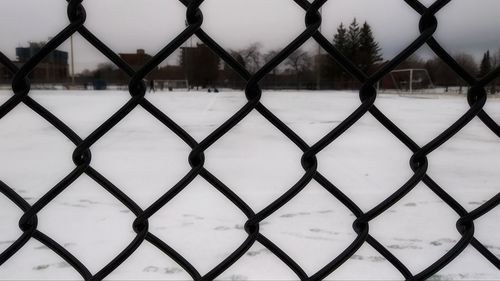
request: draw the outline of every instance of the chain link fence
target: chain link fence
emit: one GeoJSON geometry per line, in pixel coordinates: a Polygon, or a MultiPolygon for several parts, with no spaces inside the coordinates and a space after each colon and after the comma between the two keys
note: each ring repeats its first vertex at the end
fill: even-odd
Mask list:
{"type": "Polygon", "coordinates": [[[500,76],[500,67],[479,80],[462,68],[438,42],[433,36],[438,26],[435,14],[444,8],[452,0],[439,0],[427,7],[417,1],[405,0],[407,4],[421,16],[419,25],[420,35],[398,55],[374,74],[369,76],[361,71],[335,48],[319,31],[322,19],[319,10],[328,0],[316,0],[311,3],[306,0],[293,0],[296,4],[306,11],[305,30],[259,70],[252,75],[202,29],[203,15],[200,6],[204,0],[180,0],[187,8],[186,19],[187,27],[173,40],[140,69],[135,71],[91,32],[85,27],[86,13],[82,0],[68,0],[67,13],[70,24],[49,41],[44,47],[20,68],[0,52],[0,62],[13,74],[12,85],[13,96],[0,106],[0,118],[4,117],[20,104],[24,104],[55,127],[76,146],[73,155],[75,169],[31,206],[10,187],[0,181],[0,192],[19,207],[24,212],[18,224],[23,234],[0,255],[0,266],[12,257],[32,239],[38,240],[62,258],[86,280],[101,280],[105,278],[133,254],[145,241],[152,244],[179,264],[194,280],[211,280],[216,278],[242,257],[256,241],[262,244],[285,264],[302,280],[320,280],[325,278],[350,258],[365,243],[371,245],[399,271],[405,280],[422,280],[432,276],[460,255],[467,246],[471,245],[500,271],[500,259],[474,237],[474,221],[496,207],[500,201],[500,192],[470,213],[427,174],[428,166],[427,156],[450,139],[477,116],[495,135],[500,137],[500,127],[483,109],[487,101],[486,85],[500,76]],[[163,112],[149,102],[146,96],[146,86],[143,81],[145,76],[188,40],[192,36],[196,36],[247,82],[245,91],[247,103],[235,114],[199,143],[163,112]],[[259,82],[310,38],[314,39],[333,59],[363,85],[359,92],[360,106],[319,141],[310,146],[260,102],[262,94],[259,82]],[[27,76],[43,59],[77,32],[130,77],[129,84],[130,100],[84,139],[50,112],[30,97],[30,81],[27,76]],[[188,159],[191,169],[184,177],[146,209],[142,209],[128,196],[91,166],[91,147],[131,112],[135,107],[142,107],[192,148],[188,159]],[[277,199],[257,214],[239,196],[204,167],[205,158],[204,152],[246,117],[251,111],[256,111],[304,152],[301,161],[304,173],[300,180],[277,199]],[[376,83],[425,44],[471,87],[466,98],[471,108],[452,125],[424,146],[419,146],[374,105],[377,98],[376,83]],[[49,204],[83,174],[87,175],[126,206],[136,217],[132,227],[136,234],[134,240],[118,255],[98,272],[94,274],[64,247],[37,229],[37,214],[49,204]],[[318,171],[317,155],[366,114],[370,114],[414,153],[409,162],[414,174],[404,185],[372,209],[364,212],[347,196],[318,171]],[[244,228],[248,235],[245,241],[231,254],[206,274],[202,276],[192,264],[175,250],[148,230],[148,220],[199,176],[203,178],[241,210],[248,219],[244,228]],[[356,217],[352,224],[357,236],[345,250],[320,270],[310,276],[286,253],[259,231],[259,223],[282,207],[299,193],[310,181],[316,181],[350,210],[356,217]],[[405,196],[421,181],[460,216],[455,226],[462,237],[453,247],[435,262],[421,272],[412,272],[385,247],[370,235],[369,226],[371,221],[386,211],[405,196]]]}

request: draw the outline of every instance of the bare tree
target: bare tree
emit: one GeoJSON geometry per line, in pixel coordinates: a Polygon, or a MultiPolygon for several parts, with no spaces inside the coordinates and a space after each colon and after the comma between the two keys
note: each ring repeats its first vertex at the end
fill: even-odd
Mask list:
{"type": "MultiPolygon", "coordinates": [[[[244,88],[246,84],[244,79],[226,62],[224,62],[224,66],[223,73],[224,73],[226,86],[228,86],[234,88],[244,89],[244,88]]],[[[240,53],[240,52],[234,50],[230,50],[230,55],[244,68],[246,68],[246,63],[243,57],[240,53]]]]}
{"type": "MultiPolygon", "coordinates": [[[[461,92],[463,87],[467,84],[444,62],[438,57],[435,57],[427,61],[426,65],[426,69],[428,70],[431,77],[436,84],[439,85],[445,86],[447,92],[449,86],[459,86],[459,91],[461,92]]],[[[459,65],[472,75],[475,75],[478,71],[478,66],[476,62],[473,57],[469,54],[463,53],[454,54],[453,57],[459,65]]]]}
{"type": "MultiPolygon", "coordinates": [[[[279,66],[273,68],[270,74],[266,76],[267,80],[267,81],[272,87],[276,87],[278,86],[279,74],[281,70],[281,65],[277,65],[279,66]]],[[[264,64],[268,63],[279,54],[279,50],[271,50],[269,51],[263,55],[264,64]]]]}
{"type": "Polygon", "coordinates": [[[425,60],[421,58],[418,54],[413,54],[409,57],[399,65],[398,64],[397,69],[414,69],[425,68],[426,62],[425,60]]]}
{"type": "MultiPolygon", "coordinates": [[[[479,72],[478,71],[478,66],[472,55],[464,53],[460,53],[453,56],[457,63],[462,67],[468,72],[473,75],[474,75],[479,72]]],[[[455,74],[460,93],[462,92],[462,87],[466,85],[465,81],[464,81],[455,74]]]]}
{"type": "Polygon", "coordinates": [[[246,67],[249,72],[254,73],[259,70],[261,66],[262,58],[261,49],[262,47],[260,43],[253,43],[253,44],[246,48],[239,51],[238,52],[241,56],[245,62],[246,67]]]}
{"type": "Polygon", "coordinates": [[[285,66],[286,65],[292,69],[296,76],[297,88],[298,89],[300,89],[301,85],[301,79],[304,73],[310,70],[312,62],[310,55],[305,51],[301,50],[303,49],[298,49],[289,56],[285,62],[285,66]]]}
{"type": "Polygon", "coordinates": [[[474,74],[478,72],[478,65],[472,55],[465,53],[459,53],[453,56],[453,57],[460,66],[461,66],[467,71],[472,74],[474,74]]]}
{"type": "MultiPolygon", "coordinates": [[[[276,57],[279,52],[279,50],[271,50],[264,54],[263,57],[264,63],[266,64],[271,61],[274,57],[276,57]]],[[[274,68],[273,68],[272,72],[273,74],[277,74],[279,70],[279,66],[274,68]]]]}
{"type": "Polygon", "coordinates": [[[267,63],[273,59],[279,52],[279,50],[271,50],[269,51],[265,54],[263,55],[264,63],[267,63]]]}

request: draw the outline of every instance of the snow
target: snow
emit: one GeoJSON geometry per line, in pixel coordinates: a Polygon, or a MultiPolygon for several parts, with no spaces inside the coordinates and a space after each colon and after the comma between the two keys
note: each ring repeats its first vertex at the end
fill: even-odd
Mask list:
{"type": "MultiPolygon", "coordinates": [[[[92,147],[92,166],[145,208],[182,178],[190,169],[187,159],[191,148],[139,106],[92,147]]],[[[297,181],[304,173],[300,163],[301,151],[255,111],[206,151],[205,167],[239,195],[257,212],[277,198],[297,181]]],[[[135,234],[132,230],[133,214],[90,178],[83,176],[39,213],[39,229],[65,247],[95,273],[133,240],[135,234]]],[[[371,116],[367,115],[318,155],[319,171],[351,198],[366,212],[402,185],[412,174],[408,164],[411,152],[371,116]]],[[[243,228],[246,218],[238,209],[199,176],[188,187],[150,219],[150,231],[165,241],[185,257],[204,275],[241,244],[247,236],[243,228]]],[[[318,184],[313,181],[294,199],[261,223],[261,232],[278,245],[311,275],[334,258],[354,240],[356,235],[351,226],[355,218],[352,213],[318,184]]],[[[0,179],[32,204],[74,168],[71,157],[75,145],[23,104],[0,120],[0,179]]],[[[406,264],[413,273],[418,273],[447,252],[461,238],[454,225],[459,216],[423,184],[419,184],[410,194],[370,223],[370,233],[406,264]]],[[[497,137],[476,118],[453,138],[429,156],[429,175],[470,212],[500,191],[499,169],[500,143],[497,137]]],[[[360,104],[354,92],[288,92],[264,92],[262,102],[311,145],[333,128],[360,104]]],[[[375,104],[421,146],[428,142],[453,123],[468,107],[465,96],[435,95],[400,96],[381,94],[375,104]]],[[[216,94],[198,92],[166,93],[148,94],[149,100],[200,141],[239,109],[246,101],[242,92],[223,92],[216,94]]],[[[32,97],[60,118],[83,138],[89,134],[130,98],[126,92],[32,91],[32,97]]],[[[59,280],[80,279],[79,275],[59,257],[36,240],[32,240],[0,268],[0,279],[59,280]]],[[[109,276],[110,280],[183,280],[191,278],[182,268],[146,241],[130,258],[109,276]]],[[[256,242],[246,255],[218,278],[224,280],[296,280],[294,273],[260,244],[256,242]]],[[[333,280],[399,280],[403,277],[369,245],[365,245],[327,279],[333,280]]],[[[470,245],[462,254],[435,276],[433,280],[499,280],[500,272],[470,245]]],[[[4,196],[0,196],[0,251],[4,250],[22,233],[17,227],[22,212],[4,196]]],[[[500,207],[475,221],[475,237],[500,258],[500,207]]],[[[500,98],[492,97],[484,108],[496,122],[500,122],[500,98]]],[[[0,104],[11,96],[9,91],[0,91],[0,104]]]]}

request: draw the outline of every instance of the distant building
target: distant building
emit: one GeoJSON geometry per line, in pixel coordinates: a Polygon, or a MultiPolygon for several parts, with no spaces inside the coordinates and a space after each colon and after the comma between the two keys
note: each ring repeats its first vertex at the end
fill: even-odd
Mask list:
{"type": "Polygon", "coordinates": [[[4,65],[0,64],[0,83],[10,83],[11,78],[12,80],[12,75],[8,69],[4,65]]]}
{"type": "MultiPolygon", "coordinates": [[[[47,82],[51,83],[58,82],[66,82],[69,76],[68,53],[63,51],[55,50],[45,57],[37,66],[29,76],[30,79],[35,82],[47,82]]],[[[16,48],[17,61],[13,63],[21,66],[25,63],[32,57],[40,51],[45,44],[44,42],[30,42],[28,47],[20,47],[16,48]]]]}
{"type": "Polygon", "coordinates": [[[146,54],[144,49],[138,49],[136,53],[120,53],[119,56],[136,71],[146,64],[152,57],[151,55],[147,54],[146,54]]]}
{"type": "Polygon", "coordinates": [[[152,72],[149,76],[151,79],[158,80],[186,80],[185,76],[184,69],[182,66],[178,65],[168,65],[164,66],[161,66],[156,70],[152,72]]]}
{"type": "Polygon", "coordinates": [[[186,78],[191,87],[199,87],[206,88],[204,87],[214,86],[214,84],[217,80],[220,70],[220,58],[215,54],[211,50],[207,45],[198,43],[195,47],[181,47],[181,65],[184,70],[186,78]]]}

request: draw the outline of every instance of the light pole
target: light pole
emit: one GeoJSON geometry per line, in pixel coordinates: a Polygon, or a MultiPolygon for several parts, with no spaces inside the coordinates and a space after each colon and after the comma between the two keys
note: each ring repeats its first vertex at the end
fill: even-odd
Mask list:
{"type": "Polygon", "coordinates": [[[73,88],[75,85],[75,81],[74,64],[74,49],[73,38],[73,34],[70,38],[70,42],[71,56],[71,81],[73,88]]]}
{"type": "MultiPolygon", "coordinates": [[[[321,89],[321,47],[319,43],[318,42],[318,46],[316,60],[316,89],[319,90],[321,89]]],[[[320,25],[319,29],[318,29],[321,34],[322,26],[322,25],[320,25]]],[[[322,8],[323,10],[322,6],[319,11],[320,13],[321,16],[322,14],[322,8]]]]}

